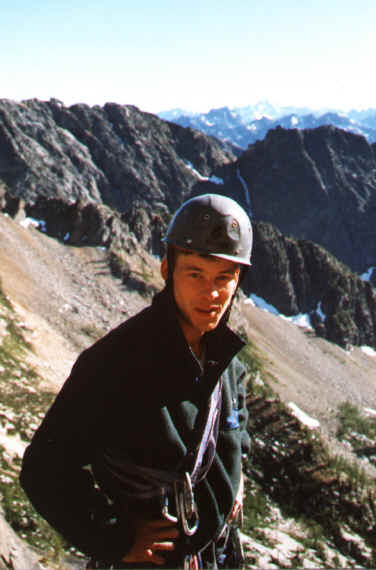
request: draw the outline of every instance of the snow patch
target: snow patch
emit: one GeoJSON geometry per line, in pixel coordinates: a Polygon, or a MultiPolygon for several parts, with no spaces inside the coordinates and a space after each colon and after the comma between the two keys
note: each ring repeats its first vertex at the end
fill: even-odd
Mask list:
{"type": "Polygon", "coordinates": [[[31,217],[27,217],[25,218],[18,223],[25,228],[34,227],[41,230],[41,231],[46,232],[46,222],[42,220],[38,220],[31,217]]]}
{"type": "Polygon", "coordinates": [[[294,416],[302,423],[310,429],[315,429],[319,427],[320,427],[320,422],[317,420],[312,418],[298,407],[295,403],[291,402],[287,405],[291,410],[294,416]]]}
{"type": "Polygon", "coordinates": [[[372,266],[367,270],[367,271],[360,275],[360,278],[364,281],[369,282],[371,279],[373,272],[376,268],[376,267],[372,266]]]}
{"type": "Polygon", "coordinates": [[[255,294],[251,294],[249,298],[244,301],[245,304],[250,304],[254,306],[270,313],[274,315],[278,316],[291,323],[306,329],[312,330],[312,328],[309,315],[301,313],[297,315],[290,316],[286,316],[280,313],[277,308],[260,297],[255,294]]]}
{"type": "Polygon", "coordinates": [[[370,416],[376,416],[376,410],[374,410],[370,408],[364,408],[365,413],[370,416]]]}
{"type": "Polygon", "coordinates": [[[279,311],[271,304],[270,304],[260,297],[255,294],[251,294],[249,298],[244,301],[245,304],[250,304],[259,308],[266,311],[278,316],[280,315],[279,311]]]}
{"type": "Polygon", "coordinates": [[[281,314],[280,317],[296,325],[306,329],[313,330],[311,325],[310,316],[307,314],[299,313],[301,314],[290,316],[288,317],[281,314]]]}
{"type": "Polygon", "coordinates": [[[186,161],[185,164],[188,169],[198,178],[201,180],[205,180],[208,179],[204,177],[198,172],[190,161],[186,161]]]}
{"type": "Polygon", "coordinates": [[[209,176],[211,177],[206,177],[202,175],[195,169],[193,165],[190,161],[186,161],[185,164],[188,169],[201,181],[208,181],[218,185],[223,185],[224,183],[223,179],[220,178],[214,175],[209,176]]]}
{"type": "Polygon", "coordinates": [[[376,350],[375,350],[371,347],[363,345],[364,346],[360,346],[360,348],[362,351],[363,352],[369,356],[374,357],[376,356],[376,350]]]}
{"type": "Polygon", "coordinates": [[[224,180],[214,175],[213,175],[208,178],[208,181],[218,185],[224,185],[224,180]]]}
{"type": "Polygon", "coordinates": [[[22,441],[19,434],[12,436],[8,435],[6,428],[0,426],[0,443],[6,450],[9,454],[14,455],[18,455],[21,459],[28,444],[22,441]]]}
{"type": "Polygon", "coordinates": [[[321,307],[322,305],[321,301],[320,301],[317,306],[316,311],[317,314],[320,318],[322,322],[325,322],[326,318],[326,316],[323,312],[321,307]]]}
{"type": "Polygon", "coordinates": [[[245,200],[249,210],[249,214],[251,218],[252,217],[252,213],[250,196],[248,186],[243,177],[241,176],[239,166],[238,168],[237,166],[236,175],[242,186],[244,191],[245,196],[245,200]]]}

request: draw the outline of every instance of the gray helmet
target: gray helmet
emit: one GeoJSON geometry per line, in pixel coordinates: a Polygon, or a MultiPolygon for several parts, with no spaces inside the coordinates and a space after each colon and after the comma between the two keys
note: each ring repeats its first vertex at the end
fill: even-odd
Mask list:
{"type": "Polygon", "coordinates": [[[164,241],[171,245],[185,249],[230,260],[243,265],[251,265],[250,260],[252,245],[252,227],[248,216],[241,206],[231,198],[217,194],[205,194],[193,198],[185,202],[177,211],[171,221],[164,241]]]}

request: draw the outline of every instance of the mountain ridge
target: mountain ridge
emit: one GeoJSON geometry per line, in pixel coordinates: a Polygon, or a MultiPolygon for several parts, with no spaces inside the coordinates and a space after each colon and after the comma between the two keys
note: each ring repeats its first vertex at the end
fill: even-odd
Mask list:
{"type": "MultiPolygon", "coordinates": [[[[102,106],[74,105],[68,108],[54,100],[47,102],[32,100],[18,104],[3,99],[0,103],[0,210],[14,216],[21,213],[36,220],[41,230],[67,244],[105,247],[111,252],[112,270],[142,290],[145,286],[122,259],[122,251],[146,259],[141,249],[158,256],[163,253],[161,241],[171,215],[182,202],[192,196],[208,192],[222,193],[235,199],[250,213],[255,224],[266,220],[291,239],[314,241],[325,247],[354,271],[363,272],[376,265],[376,241],[372,224],[376,202],[376,166],[374,149],[364,138],[332,127],[300,131],[278,128],[269,132],[266,138],[236,156],[214,139],[140,111],[135,106],[122,106],[111,103],[102,106]]],[[[375,346],[374,294],[365,292],[365,286],[353,287],[350,275],[338,265],[331,264],[330,283],[344,283],[348,305],[327,303],[323,291],[312,293],[311,305],[305,299],[298,281],[292,277],[295,270],[280,273],[275,288],[268,287],[267,271],[263,274],[264,285],[258,285],[258,290],[269,291],[267,301],[289,314],[315,310],[320,301],[331,313],[325,326],[313,317],[316,332],[341,344],[365,342],[375,346]],[[358,310],[354,291],[361,291],[362,312],[358,310]],[[281,296],[280,291],[289,291],[288,296],[281,296]],[[326,325],[338,320],[334,328],[326,325]]],[[[282,238],[275,232],[259,233],[261,241],[265,240],[268,263],[279,266],[281,259],[289,259],[289,266],[303,269],[307,284],[312,281],[309,265],[302,265],[298,253],[294,262],[280,246],[282,238]]]]}
{"type": "Polygon", "coordinates": [[[233,144],[241,149],[245,149],[251,144],[264,139],[270,129],[274,129],[279,126],[286,128],[312,129],[324,125],[331,125],[363,136],[371,143],[376,141],[376,109],[370,109],[366,111],[351,110],[346,112],[332,109],[312,110],[308,108],[290,107],[277,108],[266,101],[252,106],[234,108],[224,107],[212,109],[205,113],[185,113],[177,108],[171,112],[162,112],[158,114],[160,117],[186,127],[190,127],[229,143],[233,144]]]}

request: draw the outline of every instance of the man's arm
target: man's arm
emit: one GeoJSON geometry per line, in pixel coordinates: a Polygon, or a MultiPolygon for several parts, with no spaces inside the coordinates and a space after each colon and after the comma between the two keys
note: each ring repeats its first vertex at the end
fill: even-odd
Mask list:
{"type": "Polygon", "coordinates": [[[25,453],[20,478],[21,484],[37,511],[59,532],[70,542],[85,554],[105,560],[109,554],[120,559],[129,549],[133,542],[133,537],[130,531],[126,513],[118,513],[115,518],[111,511],[106,497],[96,486],[90,470],[87,466],[91,464],[101,437],[101,427],[105,419],[103,414],[108,404],[104,387],[107,380],[98,381],[98,376],[102,373],[97,361],[93,362],[93,357],[83,353],[75,365],[70,376],[46,416],[25,453]]]}

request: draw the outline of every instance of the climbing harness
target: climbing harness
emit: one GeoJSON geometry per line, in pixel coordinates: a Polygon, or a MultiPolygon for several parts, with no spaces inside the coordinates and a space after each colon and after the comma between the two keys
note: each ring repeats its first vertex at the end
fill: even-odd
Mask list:
{"type": "Polygon", "coordinates": [[[143,500],[159,497],[161,505],[161,514],[167,520],[179,525],[184,535],[184,569],[202,568],[201,556],[194,551],[190,539],[197,531],[199,524],[199,514],[194,495],[194,486],[206,477],[214,459],[219,428],[219,422],[222,399],[222,391],[223,381],[220,377],[210,397],[207,408],[198,416],[194,430],[198,435],[194,444],[188,451],[182,462],[174,472],[155,469],[138,465],[110,449],[106,450],[103,455],[104,462],[103,469],[95,475],[105,488],[110,478],[112,489],[116,488],[118,497],[126,499],[139,499],[143,500]],[[173,499],[173,505],[169,502],[173,499]]]}

